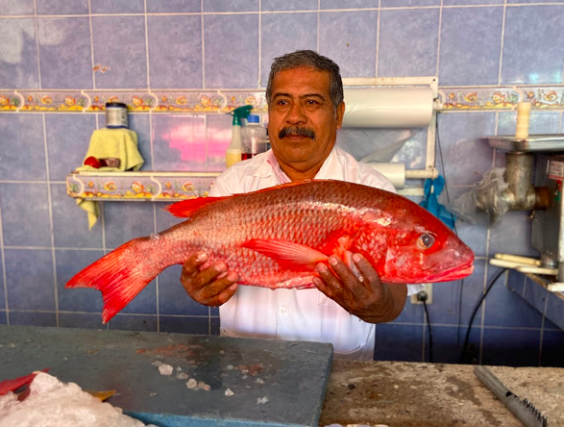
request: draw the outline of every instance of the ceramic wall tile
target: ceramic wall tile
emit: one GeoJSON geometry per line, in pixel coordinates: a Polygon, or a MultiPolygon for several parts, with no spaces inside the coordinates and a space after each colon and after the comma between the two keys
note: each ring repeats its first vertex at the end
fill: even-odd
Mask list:
{"type": "MultiPolygon", "coordinates": [[[[135,238],[148,236],[155,233],[154,226],[154,216],[153,211],[156,207],[151,203],[107,203],[104,208],[104,219],[106,222],[106,231],[105,235],[106,243],[106,247],[114,249],[128,241],[135,238]]],[[[161,208],[160,204],[156,209],[161,208]]]]}
{"type": "Polygon", "coordinates": [[[318,10],[318,0],[261,0],[261,11],[290,11],[313,10],[318,10]]]}
{"type": "Polygon", "coordinates": [[[451,6],[466,5],[470,6],[489,5],[503,5],[505,0],[443,0],[443,6],[451,6]]]}
{"type": "Polygon", "coordinates": [[[91,10],[91,14],[107,14],[144,13],[145,9],[144,4],[144,0],[90,0],[91,10]]]}
{"type": "Polygon", "coordinates": [[[57,280],[57,293],[59,310],[70,312],[81,312],[94,313],[101,324],[101,314],[103,307],[103,302],[101,294],[98,290],[87,288],[66,288],[66,283],[76,274],[84,268],[104,256],[104,251],[100,249],[91,250],[57,249],[55,252],[57,280]]]}
{"type": "Polygon", "coordinates": [[[318,15],[315,11],[311,13],[287,13],[263,14],[261,20],[261,87],[266,87],[267,85],[271,66],[274,59],[288,53],[300,50],[317,50],[317,37],[318,15]]]}
{"type": "Polygon", "coordinates": [[[504,282],[500,279],[500,281],[494,285],[486,298],[485,307],[485,315],[484,324],[488,326],[517,327],[541,328],[542,318],[541,313],[528,303],[520,296],[513,292],[506,286],[504,286],[504,282]]]}
{"type": "Polygon", "coordinates": [[[485,135],[493,135],[496,116],[492,113],[471,113],[444,114],[438,119],[439,125],[439,134],[444,158],[448,159],[444,172],[450,185],[471,185],[480,181],[484,173],[491,168],[493,160],[493,153],[491,149],[481,138],[485,135]]]}
{"type": "Polygon", "coordinates": [[[321,10],[326,9],[355,9],[378,8],[379,6],[379,0],[349,0],[345,2],[338,0],[320,0],[319,6],[321,10]]]}
{"type": "Polygon", "coordinates": [[[206,170],[206,154],[208,147],[206,142],[205,123],[205,118],[202,116],[153,116],[153,123],[154,155],[154,166],[156,170],[187,171],[199,171],[206,170]]]}
{"type": "Polygon", "coordinates": [[[38,33],[37,37],[41,66],[41,87],[44,89],[93,88],[90,30],[90,23],[88,17],[69,17],[67,18],[37,18],[38,33]]]}
{"type": "Polygon", "coordinates": [[[47,185],[43,183],[34,183],[30,185],[23,183],[5,183],[0,185],[0,202],[2,213],[3,244],[7,246],[22,247],[51,248],[51,236],[47,185]]]}
{"type": "MultiPolygon", "coordinates": [[[[76,200],[68,196],[66,192],[66,188],[64,184],[51,184],[51,201],[53,221],[54,242],[56,247],[73,248],[103,248],[103,224],[101,216],[92,229],[89,229],[88,218],[87,213],[77,205],[76,200]]],[[[102,216],[104,205],[99,205],[102,216]]]]}
{"type": "Polygon", "coordinates": [[[257,88],[258,80],[258,14],[222,15],[204,15],[205,61],[205,88],[257,88]]]}
{"type": "Polygon", "coordinates": [[[384,10],[380,12],[380,20],[378,68],[377,73],[378,77],[430,76],[437,75],[438,35],[437,29],[439,20],[440,10],[434,8],[430,9],[412,9],[384,10]],[[398,55],[399,50],[402,54],[398,55]]]}
{"type": "Polygon", "coordinates": [[[10,0],[0,0],[0,15],[5,16],[14,16],[29,15],[33,15],[35,11],[34,6],[34,0],[20,0],[16,1],[10,0]]]}
{"type": "Polygon", "coordinates": [[[221,0],[203,0],[203,12],[251,12],[258,11],[259,5],[259,0],[232,0],[228,2],[221,0]]]}
{"type": "Polygon", "coordinates": [[[345,78],[350,77],[375,77],[376,57],[377,21],[378,11],[370,10],[359,12],[324,12],[319,15],[319,52],[335,61],[340,67],[341,76],[345,78]],[[348,37],[342,37],[345,33],[348,37]]]}
{"type": "Polygon", "coordinates": [[[498,84],[499,76],[499,63],[501,44],[501,24],[503,20],[503,8],[495,7],[481,7],[479,8],[444,8],[442,16],[439,75],[439,81],[441,85],[487,85],[498,84]]]}
{"type": "Polygon", "coordinates": [[[15,90],[5,89],[0,89],[0,112],[14,112],[23,105],[23,100],[21,96],[17,94],[15,90]]]}
{"type": "Polygon", "coordinates": [[[11,310],[55,310],[55,291],[53,269],[53,258],[51,250],[5,249],[4,254],[5,259],[8,306],[11,310]]]}
{"type": "Polygon", "coordinates": [[[111,89],[144,88],[148,86],[147,77],[147,52],[145,42],[145,20],[143,16],[102,16],[92,18],[93,57],[94,67],[100,66],[94,73],[95,87],[99,89],[111,89]],[[105,72],[99,72],[105,67],[105,72]]]}
{"type": "Polygon", "coordinates": [[[490,232],[490,239],[489,252],[491,256],[497,253],[510,253],[516,255],[528,256],[535,257],[539,256],[538,251],[533,248],[530,243],[531,239],[531,221],[526,211],[510,211],[504,215],[499,224],[493,227],[490,232]]]}
{"type": "Polygon", "coordinates": [[[0,114],[0,127],[2,135],[2,144],[0,144],[0,157],[2,160],[0,163],[0,180],[44,180],[46,177],[45,145],[43,131],[43,116],[38,114],[30,115],[24,115],[0,114]]]}
{"type": "Polygon", "coordinates": [[[39,88],[39,74],[37,45],[35,40],[36,36],[33,18],[0,18],[0,37],[2,40],[2,47],[0,51],[0,87],[4,89],[13,88],[39,88]]]}
{"type": "Polygon", "coordinates": [[[434,6],[440,6],[442,0],[381,0],[380,8],[406,7],[413,7],[434,6]]]}
{"type": "Polygon", "coordinates": [[[139,171],[146,171],[153,170],[151,151],[151,146],[150,117],[144,114],[128,114],[129,128],[137,133],[138,140],[138,150],[144,160],[144,163],[139,171]]]}
{"type": "Polygon", "coordinates": [[[201,6],[202,0],[146,0],[147,8],[147,13],[200,13],[202,10],[201,6]]]}
{"type": "Polygon", "coordinates": [[[540,366],[547,367],[560,367],[562,364],[562,355],[564,352],[564,332],[560,330],[556,330],[552,331],[544,331],[543,334],[542,349],[540,366]]]}
{"type": "Polygon", "coordinates": [[[160,318],[160,331],[164,333],[184,333],[202,335],[208,335],[210,332],[210,320],[206,317],[180,316],[170,316],[162,315],[160,318]]]}
{"type": "Polygon", "coordinates": [[[203,58],[202,33],[202,18],[198,15],[165,15],[161,16],[149,16],[147,20],[148,32],[150,78],[151,88],[156,89],[170,88],[197,89],[203,87],[203,77],[202,62],[203,58]],[[184,36],[189,33],[189,37],[184,36]]]}
{"type": "Polygon", "coordinates": [[[376,360],[396,360],[418,362],[422,361],[423,349],[423,325],[403,325],[397,324],[383,323],[376,326],[376,340],[374,358],[376,360]]]}
{"type": "Polygon", "coordinates": [[[482,364],[487,365],[522,366],[538,366],[539,362],[540,334],[540,330],[494,328],[484,328],[482,364]]]}
{"type": "Polygon", "coordinates": [[[58,316],[59,322],[58,326],[61,327],[73,328],[92,329],[104,330],[107,327],[102,322],[100,314],[72,313],[62,313],[60,312],[58,316]]]}
{"type": "Polygon", "coordinates": [[[143,332],[157,332],[157,320],[156,316],[148,315],[125,315],[117,314],[109,323],[109,329],[114,330],[121,330],[143,332]]]}
{"type": "Polygon", "coordinates": [[[559,54],[564,48],[564,41],[560,35],[561,24],[564,19],[564,5],[536,5],[524,7],[508,7],[506,13],[503,53],[503,64],[501,76],[501,83],[530,84],[549,84],[554,83],[561,84],[563,80],[562,76],[564,61],[559,54]]]}
{"type": "Polygon", "coordinates": [[[59,0],[36,0],[37,10],[37,15],[86,15],[89,13],[88,0],[77,0],[73,1],[59,0]]]}
{"type": "Polygon", "coordinates": [[[45,127],[48,157],[49,177],[50,181],[65,181],[67,175],[78,167],[81,166],[89,146],[89,142],[92,134],[96,129],[96,119],[94,115],[57,114],[57,115],[45,115],[45,127]]]}
{"type": "Polygon", "coordinates": [[[9,314],[10,325],[19,325],[53,327],[57,325],[56,320],[56,315],[54,312],[48,313],[43,312],[25,311],[11,311],[9,314]]]}
{"type": "Polygon", "coordinates": [[[188,295],[180,283],[181,266],[175,265],[167,269],[159,275],[159,313],[164,316],[169,315],[197,315],[208,316],[208,307],[197,303],[188,295]]]}

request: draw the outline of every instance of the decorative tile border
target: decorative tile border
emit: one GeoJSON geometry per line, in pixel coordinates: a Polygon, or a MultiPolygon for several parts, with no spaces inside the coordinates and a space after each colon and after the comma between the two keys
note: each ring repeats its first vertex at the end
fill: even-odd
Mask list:
{"type": "Polygon", "coordinates": [[[89,105],[86,109],[87,112],[97,112],[105,110],[105,104],[108,102],[120,102],[126,104],[130,112],[147,112],[155,108],[158,102],[152,93],[144,91],[121,91],[85,90],[81,92],[88,97],[90,101],[89,105]]]}
{"type": "Polygon", "coordinates": [[[67,176],[66,182],[68,195],[74,198],[80,198],[88,200],[104,201],[158,201],[169,202],[207,196],[211,185],[219,173],[192,173],[170,172],[128,172],[124,173],[98,172],[77,173],[73,172],[67,176]]]}
{"type": "MultiPolygon", "coordinates": [[[[225,113],[243,105],[253,105],[258,112],[268,112],[264,90],[217,90],[213,91],[197,90],[81,90],[0,90],[0,112],[24,111],[63,112],[97,112],[104,111],[106,102],[124,102],[130,112],[179,113],[225,113]]],[[[534,109],[564,109],[564,85],[560,86],[484,87],[447,87],[439,88],[439,98],[441,111],[497,110],[515,110],[519,101],[531,101],[534,109]]]]}
{"type": "Polygon", "coordinates": [[[19,111],[46,111],[69,112],[82,112],[88,105],[88,98],[79,91],[51,91],[31,90],[29,91],[18,91],[18,94],[22,97],[24,102],[19,111]]]}
{"type": "Polygon", "coordinates": [[[480,109],[515,109],[517,105],[521,100],[522,94],[514,88],[465,88],[446,88],[439,91],[439,96],[441,100],[443,110],[457,110],[480,109]]]}
{"type": "Polygon", "coordinates": [[[15,91],[0,91],[0,111],[5,112],[12,111],[16,111],[23,103],[21,96],[17,95],[15,91]]]}

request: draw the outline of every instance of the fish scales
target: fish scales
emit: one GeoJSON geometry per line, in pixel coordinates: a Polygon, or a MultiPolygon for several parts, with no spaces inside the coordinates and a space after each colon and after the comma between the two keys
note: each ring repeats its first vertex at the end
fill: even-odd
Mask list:
{"type": "Polygon", "coordinates": [[[66,286],[71,287],[91,287],[102,291],[105,303],[103,320],[107,321],[120,310],[159,273],[170,265],[183,263],[193,254],[201,251],[207,253],[211,261],[223,260],[240,275],[239,284],[274,288],[287,287],[312,287],[312,277],[318,276],[314,266],[334,253],[354,268],[351,261],[352,253],[359,252],[374,266],[383,281],[390,283],[414,283],[455,280],[471,273],[474,257],[472,251],[438,219],[413,202],[399,195],[367,186],[339,181],[314,181],[302,183],[293,183],[241,195],[178,202],[169,208],[172,214],[190,218],[164,231],[154,238],[138,238],[126,243],[77,274],[66,286]]]}

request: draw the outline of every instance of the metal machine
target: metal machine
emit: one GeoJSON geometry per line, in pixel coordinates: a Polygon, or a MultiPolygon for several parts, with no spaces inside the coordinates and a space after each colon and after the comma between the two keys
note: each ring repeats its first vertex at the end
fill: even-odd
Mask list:
{"type": "Polygon", "coordinates": [[[541,267],[555,275],[558,283],[564,283],[564,199],[562,195],[562,184],[564,180],[564,138],[560,135],[535,135],[523,140],[516,140],[514,136],[487,137],[490,146],[506,152],[506,169],[504,177],[509,186],[496,198],[489,193],[479,196],[481,209],[487,212],[493,220],[508,210],[533,210],[532,233],[532,246],[541,252],[541,267]]]}

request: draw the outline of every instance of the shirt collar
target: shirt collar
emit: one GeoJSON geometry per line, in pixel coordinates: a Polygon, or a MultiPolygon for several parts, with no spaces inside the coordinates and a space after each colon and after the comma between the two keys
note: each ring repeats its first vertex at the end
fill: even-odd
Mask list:
{"type": "MultiPolygon", "coordinates": [[[[269,150],[267,154],[267,160],[256,171],[254,175],[260,177],[275,176],[278,182],[281,184],[292,182],[287,175],[280,167],[279,163],[272,150],[269,150]]],[[[316,175],[314,179],[329,179],[330,176],[333,179],[339,179],[343,180],[344,178],[338,155],[336,147],[333,147],[328,157],[316,175]]]]}

